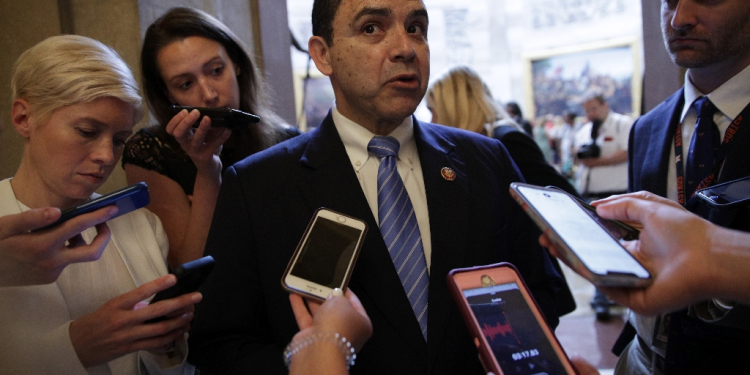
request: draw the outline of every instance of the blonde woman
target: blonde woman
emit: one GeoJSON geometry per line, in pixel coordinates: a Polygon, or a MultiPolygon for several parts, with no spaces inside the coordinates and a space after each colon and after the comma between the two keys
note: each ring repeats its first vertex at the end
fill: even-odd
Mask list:
{"type": "MultiPolygon", "coordinates": [[[[185,362],[187,351],[184,335],[191,325],[193,306],[202,298],[198,292],[148,305],[144,300],[175,283],[175,276],[167,276],[166,260],[168,244],[159,219],[143,208],[106,222],[111,238],[98,260],[68,265],[54,282],[44,285],[0,288],[0,374],[140,374],[144,369],[151,374],[183,374],[194,372],[185,362]],[[170,318],[159,323],[143,324],[146,320],[164,315],[170,318]]],[[[12,94],[11,123],[24,140],[24,155],[14,178],[0,181],[0,217],[42,207],[69,208],[87,201],[108,177],[119,161],[126,140],[144,113],[137,85],[128,67],[113,50],[97,41],[82,36],[67,35],[48,38],[22,54],[14,65],[11,84],[12,94]]],[[[107,229],[101,226],[81,232],[82,240],[91,242],[107,229]]]]}
{"type": "Polygon", "coordinates": [[[489,89],[474,70],[464,65],[453,68],[435,80],[426,92],[426,103],[432,114],[432,122],[459,128],[489,136],[501,141],[528,183],[544,186],[555,186],[577,196],[577,192],[571,184],[547,162],[538,145],[510,117],[505,111],[496,104],[489,89]]]}
{"type": "MultiPolygon", "coordinates": [[[[532,184],[544,186],[556,186],[578,197],[577,190],[547,162],[538,145],[508,115],[503,109],[496,105],[489,89],[474,70],[468,67],[460,66],[451,69],[434,81],[427,91],[426,96],[427,105],[432,113],[432,122],[476,132],[499,140],[505,147],[526,181],[532,184]]],[[[575,302],[568,288],[564,288],[556,296],[560,316],[575,310],[575,302]]],[[[559,274],[563,275],[557,262],[552,262],[559,274]]]]}

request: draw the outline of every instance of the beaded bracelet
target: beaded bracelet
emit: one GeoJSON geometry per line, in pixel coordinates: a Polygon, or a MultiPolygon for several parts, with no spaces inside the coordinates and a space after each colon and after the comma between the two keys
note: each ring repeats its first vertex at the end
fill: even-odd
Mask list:
{"type": "Polygon", "coordinates": [[[356,358],[355,349],[346,338],[337,333],[327,332],[317,332],[299,339],[295,340],[288,344],[283,353],[284,361],[287,368],[290,366],[292,357],[297,353],[306,347],[311,345],[319,341],[328,341],[334,343],[344,355],[348,371],[352,365],[353,366],[356,358]]]}

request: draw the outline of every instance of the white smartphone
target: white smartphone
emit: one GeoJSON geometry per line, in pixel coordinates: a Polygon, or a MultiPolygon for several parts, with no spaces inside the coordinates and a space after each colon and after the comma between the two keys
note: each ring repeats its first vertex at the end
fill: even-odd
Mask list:
{"type": "Polygon", "coordinates": [[[520,183],[511,183],[510,193],[533,220],[551,240],[563,257],[563,261],[575,271],[597,286],[610,287],[644,287],[652,281],[650,273],[601,225],[607,220],[599,217],[596,221],[570,196],[558,190],[520,183]]]}
{"type": "Polygon", "coordinates": [[[324,208],[319,208],[315,213],[283,275],[281,282],[284,289],[318,301],[324,301],[335,287],[345,290],[357,259],[368,226],[364,221],[324,208]]]}
{"type": "Polygon", "coordinates": [[[479,353],[479,357],[486,371],[491,371],[497,375],[510,374],[528,375],[537,374],[576,374],[566,354],[552,331],[547,324],[533,297],[515,268],[510,263],[500,263],[492,265],[452,270],[447,277],[449,288],[469,329],[479,353]]]}

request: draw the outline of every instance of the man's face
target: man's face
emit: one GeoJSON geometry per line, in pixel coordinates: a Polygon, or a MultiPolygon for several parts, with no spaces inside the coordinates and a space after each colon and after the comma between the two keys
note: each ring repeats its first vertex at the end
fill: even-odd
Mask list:
{"type": "Polygon", "coordinates": [[[711,66],[715,64],[737,61],[738,64],[745,64],[750,56],[750,11],[750,1],[746,0],[662,0],[662,28],[665,44],[673,60],[677,65],[687,68],[702,68],[711,66]]]}
{"type": "Polygon", "coordinates": [[[608,115],[609,109],[608,105],[599,101],[598,99],[594,98],[583,103],[582,106],[589,121],[599,120],[604,121],[608,115]]]}
{"type": "Polygon", "coordinates": [[[421,0],[342,0],[333,22],[333,42],[328,51],[328,60],[330,64],[330,78],[336,94],[337,109],[346,117],[368,128],[368,124],[381,125],[399,123],[412,114],[424,96],[429,78],[429,47],[427,41],[428,15],[421,0]]]}

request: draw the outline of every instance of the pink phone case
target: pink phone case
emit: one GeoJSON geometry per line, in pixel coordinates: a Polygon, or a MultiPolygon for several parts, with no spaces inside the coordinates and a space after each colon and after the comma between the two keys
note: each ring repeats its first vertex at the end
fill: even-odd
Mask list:
{"type": "MultiPolygon", "coordinates": [[[[505,267],[513,270],[517,278],[516,282],[519,287],[525,290],[526,294],[529,298],[525,300],[529,303],[529,307],[537,311],[542,320],[541,324],[547,324],[543,315],[527,286],[515,267],[509,263],[498,263],[490,265],[456,269],[450,271],[447,276],[447,282],[451,293],[470,332],[476,346],[478,350],[480,359],[486,371],[491,371],[497,375],[501,375],[504,373],[500,367],[480,325],[475,316],[461,288],[456,281],[455,276],[459,274],[468,273],[480,273],[485,270],[490,270],[505,267]]],[[[551,329],[549,329],[550,336],[547,336],[553,348],[559,348],[561,355],[560,360],[570,375],[575,375],[572,365],[569,361],[565,352],[551,329]]]]}

